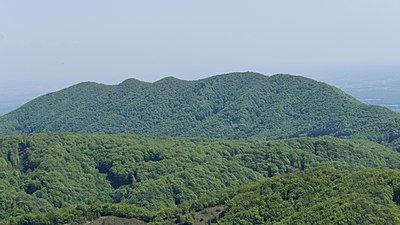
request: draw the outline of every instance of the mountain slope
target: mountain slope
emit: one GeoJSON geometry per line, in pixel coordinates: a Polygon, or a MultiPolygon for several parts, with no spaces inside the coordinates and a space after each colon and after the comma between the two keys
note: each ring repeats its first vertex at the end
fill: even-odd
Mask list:
{"type": "Polygon", "coordinates": [[[48,211],[57,208],[63,208],[81,204],[93,205],[97,202],[106,203],[124,203],[131,204],[151,210],[157,210],[187,203],[203,196],[215,196],[219,191],[229,187],[238,187],[244,184],[280,174],[321,166],[326,166],[342,169],[359,169],[369,167],[377,167],[400,168],[400,154],[376,143],[360,140],[346,140],[329,137],[317,138],[304,138],[274,141],[232,141],[178,138],[168,138],[158,139],[129,135],[113,135],[97,134],[89,135],[67,134],[37,134],[28,136],[13,136],[0,138],[0,220],[7,217],[48,211]]]}
{"type": "Polygon", "coordinates": [[[147,210],[133,205],[121,204],[101,204],[97,203],[91,206],[79,205],[72,207],[53,210],[0,220],[0,224],[8,225],[31,224],[44,224],[48,225],[67,224],[92,224],[86,222],[94,219],[93,224],[152,224],[156,225],[191,224],[197,225],[212,224],[250,224],[355,224],[400,224],[400,171],[381,168],[355,170],[336,170],[331,168],[319,167],[289,174],[285,174],[247,184],[239,188],[234,188],[223,191],[217,198],[206,198],[177,207],[165,208],[156,212],[147,210]]]}
{"type": "Polygon", "coordinates": [[[356,171],[339,171],[328,168],[318,168],[285,175],[247,185],[238,190],[236,196],[227,203],[218,224],[327,224],[400,224],[400,197],[400,172],[396,170],[380,169],[367,169],[356,171]]]}
{"type": "Polygon", "coordinates": [[[329,85],[301,77],[280,74],[269,77],[253,73],[234,73],[193,81],[185,81],[170,77],[165,78],[154,83],[146,83],[131,78],[115,86],[92,83],[82,83],[63,90],[40,97],[18,109],[0,118],[0,135],[19,133],[64,132],[93,133],[93,132],[146,134],[154,136],[170,136],[209,137],[229,139],[270,139],[294,137],[332,135],[339,137],[353,137],[364,138],[382,143],[398,142],[400,135],[400,114],[392,112],[384,108],[364,105],[340,90],[329,85]]]}

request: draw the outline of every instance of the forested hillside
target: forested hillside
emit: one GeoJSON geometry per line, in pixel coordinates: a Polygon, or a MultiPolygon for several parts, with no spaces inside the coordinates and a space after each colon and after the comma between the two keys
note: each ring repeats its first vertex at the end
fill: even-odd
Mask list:
{"type": "Polygon", "coordinates": [[[225,211],[218,224],[249,224],[319,224],[323,225],[330,224],[400,224],[400,172],[386,169],[367,169],[356,171],[339,171],[327,168],[319,168],[285,175],[247,185],[239,190],[234,198],[226,203],[225,211]]]}
{"type": "Polygon", "coordinates": [[[130,79],[116,85],[106,85],[86,82],[38,98],[0,118],[0,224],[80,224],[104,216],[95,222],[125,218],[135,224],[203,224],[210,222],[221,224],[399,224],[400,182],[400,115],[385,108],[365,105],[335,87],[302,77],[281,74],[268,77],[253,73],[234,73],[193,81],[185,81],[170,77],[151,83],[130,79]]]}
{"type": "MultiPolygon", "coordinates": [[[[322,166],[327,166],[340,169],[357,169],[376,167],[400,168],[400,154],[378,144],[362,140],[347,140],[330,137],[312,138],[301,138],[273,141],[249,140],[245,141],[186,138],[152,138],[133,135],[79,134],[36,134],[27,136],[19,135],[0,138],[0,219],[23,215],[26,220],[37,218],[27,213],[50,212],[57,208],[67,208],[63,212],[51,214],[56,220],[67,223],[83,216],[75,211],[92,209],[98,213],[87,214],[94,217],[100,215],[113,215],[137,217],[155,221],[170,217],[167,212],[156,214],[161,210],[183,207],[195,209],[200,209],[223,201],[211,199],[221,198],[219,193],[227,188],[239,187],[247,183],[282,174],[322,166]],[[203,203],[195,207],[189,204],[197,200],[203,203]],[[116,206],[100,204],[117,204],[116,206]],[[74,207],[79,204],[79,208],[74,207]]],[[[45,219],[50,215],[39,217],[45,219]]]]}
{"type": "Polygon", "coordinates": [[[309,136],[333,135],[339,137],[354,137],[367,139],[382,143],[397,143],[400,136],[400,115],[385,108],[364,105],[340,90],[331,86],[302,77],[285,75],[266,76],[249,72],[221,75],[195,81],[185,81],[170,77],[165,78],[154,83],[147,83],[132,79],[127,80],[118,85],[105,85],[93,83],[82,83],[63,90],[40,97],[18,109],[0,118],[0,135],[21,133],[56,132],[67,132],[90,133],[96,132],[145,134],[158,137],[167,136],[208,137],[230,139],[270,139],[309,136]]]}

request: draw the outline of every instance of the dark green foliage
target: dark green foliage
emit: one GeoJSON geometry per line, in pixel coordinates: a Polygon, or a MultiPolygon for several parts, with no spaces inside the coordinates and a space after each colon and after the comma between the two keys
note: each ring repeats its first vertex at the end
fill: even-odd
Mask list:
{"type": "Polygon", "coordinates": [[[217,224],[344,224],[400,224],[400,208],[397,201],[397,197],[400,186],[400,172],[387,169],[367,169],[356,171],[340,171],[328,168],[318,168],[296,173],[279,176],[252,184],[249,184],[238,190],[236,196],[226,203],[222,218],[217,224]]]}
{"type": "Polygon", "coordinates": [[[343,169],[357,169],[369,167],[379,167],[400,168],[400,154],[376,143],[360,140],[346,140],[330,137],[293,139],[274,141],[260,141],[254,140],[240,141],[196,139],[190,138],[151,138],[132,135],[80,134],[35,134],[27,136],[13,136],[0,138],[0,219],[30,213],[48,212],[56,208],[64,208],[73,207],[77,204],[92,205],[98,203],[117,203],[130,204],[150,210],[161,210],[157,218],[172,218],[181,212],[170,210],[177,206],[197,211],[223,202],[227,197],[216,199],[222,189],[237,187],[262,178],[323,165],[343,169]],[[189,204],[197,199],[194,205],[189,204]]]}
{"type": "Polygon", "coordinates": [[[240,139],[251,138],[260,140],[292,137],[333,135],[339,137],[354,137],[372,140],[381,143],[398,145],[400,134],[400,115],[384,108],[364,105],[338,89],[328,85],[305,78],[287,75],[275,75],[269,77],[253,73],[235,73],[194,81],[184,81],[169,77],[153,83],[147,83],[132,79],[127,80],[117,86],[110,86],[93,83],[82,83],[60,91],[43,96],[0,118],[0,135],[19,133],[58,132],[69,132],[90,133],[94,132],[146,134],[154,136],[172,136],[209,137],[229,139],[240,139]]]}

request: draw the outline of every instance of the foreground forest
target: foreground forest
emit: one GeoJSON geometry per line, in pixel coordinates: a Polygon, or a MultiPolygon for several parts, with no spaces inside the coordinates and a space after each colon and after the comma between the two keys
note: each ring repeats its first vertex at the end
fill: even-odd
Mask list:
{"type": "MultiPolygon", "coordinates": [[[[14,220],[16,224],[25,224],[20,221],[28,221],[27,224],[34,224],[35,219],[44,219],[52,216],[40,214],[45,212],[50,213],[55,218],[47,224],[60,224],[94,218],[101,215],[112,215],[139,218],[146,221],[163,221],[219,204],[223,204],[230,199],[233,191],[245,184],[287,173],[323,166],[341,169],[357,169],[383,167],[395,169],[400,168],[400,154],[384,146],[368,141],[351,139],[347,140],[330,137],[312,138],[301,138],[272,141],[249,140],[245,141],[187,138],[154,138],[124,134],[118,135],[96,134],[37,134],[28,136],[22,135],[0,138],[0,159],[1,175],[0,214],[3,219],[13,217],[4,224],[14,220]],[[97,213],[77,213],[76,210],[90,210],[97,213]]],[[[228,204],[221,223],[228,223],[234,209],[228,204]]],[[[311,171],[312,179],[326,179],[311,171]]],[[[387,170],[381,170],[389,176],[397,173],[387,170]]],[[[320,193],[313,192],[306,195],[308,199],[320,193]]],[[[292,179],[285,176],[279,179],[292,179]]],[[[372,179],[383,178],[379,176],[372,179]]]]}
{"type": "Polygon", "coordinates": [[[320,168],[281,176],[247,185],[239,190],[233,198],[227,202],[224,215],[217,224],[322,224],[400,224],[400,194],[400,172],[386,169],[367,169],[356,171],[339,171],[328,168],[320,168]]]}
{"type": "Polygon", "coordinates": [[[270,77],[249,72],[220,75],[196,81],[184,81],[169,77],[150,84],[130,78],[118,85],[105,85],[87,82],[45,95],[0,118],[0,224],[24,225],[85,224],[90,221],[94,224],[182,224],[400,224],[400,115],[385,108],[365,105],[337,88],[302,77],[279,74],[270,77]]]}

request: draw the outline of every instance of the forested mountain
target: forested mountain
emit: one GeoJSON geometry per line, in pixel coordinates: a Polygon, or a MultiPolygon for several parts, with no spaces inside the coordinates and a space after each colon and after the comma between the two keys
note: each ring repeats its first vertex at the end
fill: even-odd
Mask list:
{"type": "MultiPolygon", "coordinates": [[[[270,76],[247,72],[221,75],[195,81],[185,81],[170,77],[151,83],[130,79],[115,86],[86,82],[38,98],[0,118],[0,224],[79,224],[103,216],[131,217],[134,224],[205,224],[207,220],[224,224],[399,224],[400,181],[400,115],[385,108],[365,105],[337,88],[307,78],[282,74],[270,76]]],[[[101,218],[98,223],[107,220],[117,217],[101,218]]]]}
{"type": "Polygon", "coordinates": [[[400,135],[400,115],[385,108],[365,105],[338,89],[334,87],[302,77],[281,74],[270,76],[247,72],[221,75],[195,81],[185,81],[170,77],[151,83],[142,82],[134,79],[127,80],[118,85],[105,85],[94,83],[82,83],[63,90],[45,95],[0,118],[0,135],[20,133],[64,132],[91,133],[95,132],[147,134],[153,136],[171,136],[208,137],[230,139],[270,139],[294,137],[331,135],[339,137],[354,137],[367,139],[382,143],[398,142],[400,135]]]}
{"type": "MultiPolygon", "coordinates": [[[[11,221],[30,221],[32,225],[34,220],[47,220],[49,224],[60,224],[103,215],[111,215],[141,218],[148,221],[163,221],[187,210],[197,210],[226,201],[230,196],[219,194],[227,188],[236,188],[245,184],[281,174],[322,166],[327,166],[339,169],[358,169],[374,167],[400,168],[400,154],[384,146],[364,140],[340,139],[331,137],[309,138],[297,138],[285,140],[269,141],[248,140],[244,141],[188,138],[152,138],[133,135],[79,134],[36,134],[27,136],[19,135],[0,138],[0,220],[21,215],[19,219],[4,220],[6,224],[11,221]],[[58,207],[63,210],[54,212],[58,207]]],[[[234,211],[233,205],[229,205],[223,221],[228,221],[234,211]]],[[[324,185],[329,185],[326,179],[324,185]]]]}

